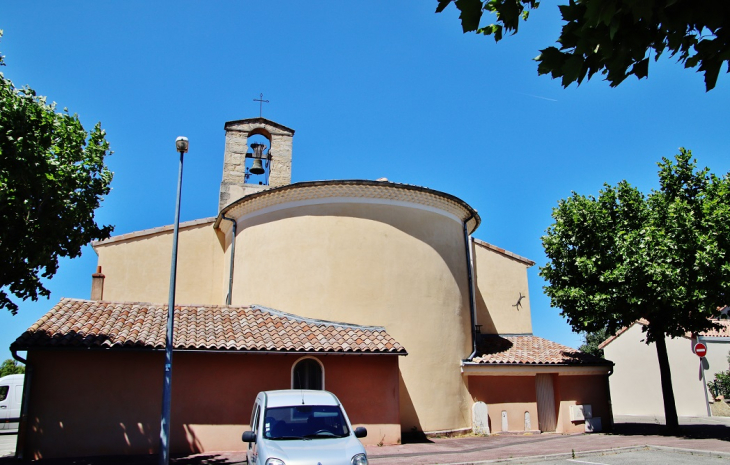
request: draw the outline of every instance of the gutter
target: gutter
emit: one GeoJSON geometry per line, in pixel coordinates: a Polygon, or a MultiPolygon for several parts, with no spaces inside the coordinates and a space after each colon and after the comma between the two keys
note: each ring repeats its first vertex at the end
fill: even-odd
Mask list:
{"type": "Polygon", "coordinates": [[[475,217],[473,212],[463,223],[463,228],[465,244],[466,260],[468,280],[471,328],[472,342],[472,353],[466,358],[469,360],[475,356],[477,351],[476,316],[476,310],[475,293],[473,277],[473,260],[471,243],[472,245],[471,237],[469,234],[467,224],[475,217]]]}
{"type": "Polygon", "coordinates": [[[232,228],[231,251],[231,256],[229,270],[229,282],[228,293],[226,299],[226,305],[231,305],[232,298],[233,278],[234,270],[235,248],[237,229],[237,220],[227,217],[223,213],[222,219],[232,222],[232,228]]]}
{"type": "MultiPolygon", "coordinates": [[[[176,348],[174,353],[209,353],[224,354],[259,355],[350,355],[388,355],[407,356],[408,352],[405,350],[398,352],[376,352],[338,351],[274,350],[230,349],[202,348],[176,348]]],[[[106,351],[111,350],[115,351],[155,353],[166,352],[164,347],[123,346],[103,347],[36,347],[32,350],[52,352],[79,351],[106,351]]],[[[21,348],[17,350],[28,350],[21,348]]]]}
{"type": "Polygon", "coordinates": [[[12,345],[10,347],[12,358],[25,365],[25,373],[22,398],[20,416],[18,428],[18,436],[16,441],[15,458],[20,460],[24,460],[24,449],[26,436],[28,409],[30,393],[30,388],[33,372],[33,367],[26,362],[28,361],[17,354],[17,348],[12,345]]]}

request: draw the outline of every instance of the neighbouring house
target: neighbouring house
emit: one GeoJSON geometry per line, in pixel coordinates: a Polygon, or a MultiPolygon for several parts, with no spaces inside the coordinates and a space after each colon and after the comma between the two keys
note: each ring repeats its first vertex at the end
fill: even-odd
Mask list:
{"type": "MultiPolygon", "coordinates": [[[[384,180],[343,180],[291,182],[293,130],[264,118],[227,122],[223,172],[217,216],[180,224],[175,316],[171,432],[172,452],[183,453],[244,449],[240,436],[246,427],[257,390],[303,388],[330,390],[340,398],[354,424],[368,427],[366,442],[394,444],[411,434],[465,432],[474,429],[473,417],[493,432],[583,431],[591,412],[607,427],[612,423],[607,380],[612,364],[533,335],[527,272],[534,262],[471,236],[482,221],[473,206],[445,192],[384,180]]],[[[94,244],[99,267],[93,275],[91,300],[63,299],[13,343],[12,351],[26,350],[30,377],[20,440],[22,454],[31,458],[83,455],[156,453],[158,445],[163,369],[163,355],[173,227],[167,226],[117,236],[94,244]]]]}
{"type": "MultiPolygon", "coordinates": [[[[664,416],[664,409],[660,375],[655,344],[645,344],[645,335],[642,331],[642,321],[638,321],[630,326],[619,331],[600,345],[606,357],[615,363],[614,373],[610,378],[611,395],[614,415],[645,415],[664,416]]],[[[693,337],[688,334],[684,337],[666,339],[674,395],[678,416],[710,416],[711,411],[708,402],[714,401],[707,388],[707,382],[713,381],[716,373],[728,370],[728,357],[730,350],[730,320],[713,320],[721,328],[701,333],[693,337]],[[703,342],[707,348],[706,356],[701,360],[692,350],[697,342],[703,342]]]]}

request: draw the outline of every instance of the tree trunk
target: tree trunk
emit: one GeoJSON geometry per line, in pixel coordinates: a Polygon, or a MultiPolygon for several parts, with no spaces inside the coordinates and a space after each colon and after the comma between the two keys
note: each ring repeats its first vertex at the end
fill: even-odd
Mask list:
{"type": "Polygon", "coordinates": [[[668,358],[666,342],[663,334],[656,338],[656,346],[661,379],[662,390],[666,422],[666,426],[671,431],[678,429],[678,419],[672,385],[670,366],[668,358]]]}

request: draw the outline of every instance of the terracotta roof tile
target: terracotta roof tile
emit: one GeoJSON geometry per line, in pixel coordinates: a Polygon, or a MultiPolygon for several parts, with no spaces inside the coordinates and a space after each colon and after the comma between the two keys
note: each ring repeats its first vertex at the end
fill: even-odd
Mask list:
{"type": "MultiPolygon", "coordinates": [[[[182,350],[292,351],[305,352],[365,353],[383,353],[406,355],[406,350],[381,327],[356,325],[304,318],[260,306],[240,307],[205,305],[184,305],[175,307],[174,334],[174,348],[182,350]]],[[[86,347],[163,349],[165,344],[167,305],[145,303],[92,301],[73,299],[63,299],[43,316],[12,344],[18,350],[57,347],[86,347]]]]}
{"type": "MultiPolygon", "coordinates": [[[[715,328],[699,333],[700,337],[730,337],[730,320],[726,319],[710,319],[713,323],[719,326],[719,328],[715,328]]],[[[625,332],[631,327],[637,324],[640,324],[645,326],[650,323],[644,319],[640,319],[628,326],[620,329],[613,335],[609,337],[598,346],[598,347],[602,349],[604,348],[619,336],[625,332]]],[[[688,333],[684,337],[690,338],[692,335],[688,333]]]]}
{"type": "Polygon", "coordinates": [[[724,319],[722,320],[713,320],[713,324],[714,323],[720,326],[719,328],[708,330],[701,333],[700,332],[700,336],[705,337],[730,337],[730,320],[724,319]]]}
{"type": "Polygon", "coordinates": [[[480,335],[477,344],[477,354],[469,361],[474,363],[500,365],[599,365],[613,364],[610,361],[581,352],[577,350],[536,336],[522,335],[501,336],[497,335],[480,335]]]}

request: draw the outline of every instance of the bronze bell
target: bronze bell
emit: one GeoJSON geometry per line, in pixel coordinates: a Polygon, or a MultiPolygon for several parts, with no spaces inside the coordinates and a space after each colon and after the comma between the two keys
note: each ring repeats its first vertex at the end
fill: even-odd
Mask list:
{"type": "Polygon", "coordinates": [[[253,164],[249,170],[250,173],[257,175],[263,174],[265,171],[262,164],[262,160],[260,158],[256,158],[253,160],[253,164]]]}

